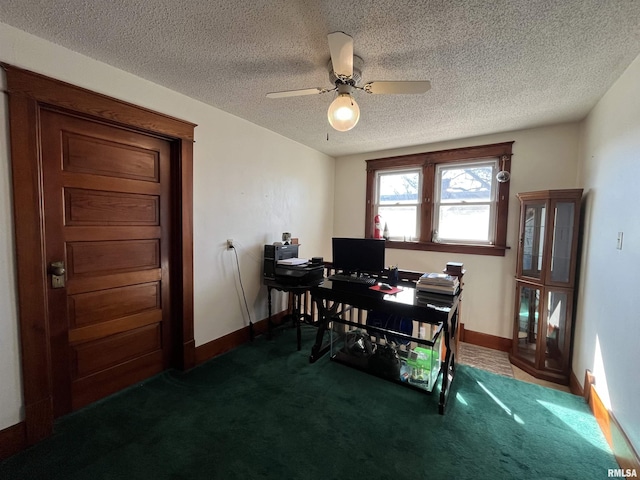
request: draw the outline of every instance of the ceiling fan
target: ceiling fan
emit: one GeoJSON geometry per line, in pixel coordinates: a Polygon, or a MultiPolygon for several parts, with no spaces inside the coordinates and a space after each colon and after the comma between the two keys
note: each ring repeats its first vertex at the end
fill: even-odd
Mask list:
{"type": "Polygon", "coordinates": [[[331,58],[328,65],[330,82],[336,86],[332,88],[324,88],[320,87],[267,93],[267,98],[279,98],[318,94],[336,91],[338,95],[328,108],[328,120],[332,127],[339,131],[347,131],[353,128],[359,120],[360,110],[352,95],[355,90],[360,90],[370,94],[421,94],[427,92],[431,86],[430,81],[373,81],[358,87],[361,77],[364,61],[353,53],[353,38],[342,32],[333,32],[328,35],[328,41],[331,58]]]}

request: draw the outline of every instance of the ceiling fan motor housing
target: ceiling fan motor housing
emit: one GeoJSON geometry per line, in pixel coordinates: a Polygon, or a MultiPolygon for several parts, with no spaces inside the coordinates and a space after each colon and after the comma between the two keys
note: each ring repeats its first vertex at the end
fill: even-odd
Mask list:
{"type": "Polygon", "coordinates": [[[353,57],[353,73],[351,78],[344,80],[336,76],[334,72],[333,66],[331,58],[328,63],[329,77],[331,84],[336,85],[343,83],[346,83],[355,86],[359,84],[362,78],[362,69],[365,62],[359,57],[355,55],[353,57]]]}

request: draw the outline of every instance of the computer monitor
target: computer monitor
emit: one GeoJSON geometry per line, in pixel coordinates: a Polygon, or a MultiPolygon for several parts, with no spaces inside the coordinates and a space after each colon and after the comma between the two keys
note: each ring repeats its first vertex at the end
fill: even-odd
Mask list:
{"type": "Polygon", "coordinates": [[[361,274],[362,273],[382,273],[385,267],[385,240],[381,239],[347,238],[336,238],[332,238],[333,260],[333,268],[344,272],[361,274]]]}

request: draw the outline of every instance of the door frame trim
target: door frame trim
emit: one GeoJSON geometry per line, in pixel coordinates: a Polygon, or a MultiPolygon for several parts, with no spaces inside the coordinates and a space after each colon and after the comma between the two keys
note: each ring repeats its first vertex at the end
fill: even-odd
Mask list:
{"type": "Polygon", "coordinates": [[[9,102],[10,149],[11,161],[19,327],[20,331],[24,410],[27,445],[31,445],[53,434],[53,420],[49,324],[47,308],[47,276],[44,253],[45,241],[41,155],[39,149],[39,116],[42,106],[167,139],[171,145],[171,200],[172,208],[171,269],[172,323],[174,340],[171,367],[189,369],[195,365],[195,352],[193,306],[193,154],[194,124],[4,63],[0,64],[6,73],[9,102]]]}

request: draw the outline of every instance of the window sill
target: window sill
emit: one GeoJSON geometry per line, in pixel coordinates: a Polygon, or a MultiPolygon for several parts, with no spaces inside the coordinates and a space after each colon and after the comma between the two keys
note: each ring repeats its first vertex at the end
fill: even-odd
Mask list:
{"type": "Polygon", "coordinates": [[[434,251],[476,255],[499,256],[504,256],[506,252],[510,247],[506,246],[488,245],[451,244],[436,243],[430,242],[414,242],[392,241],[386,241],[386,248],[411,250],[434,251]]]}

